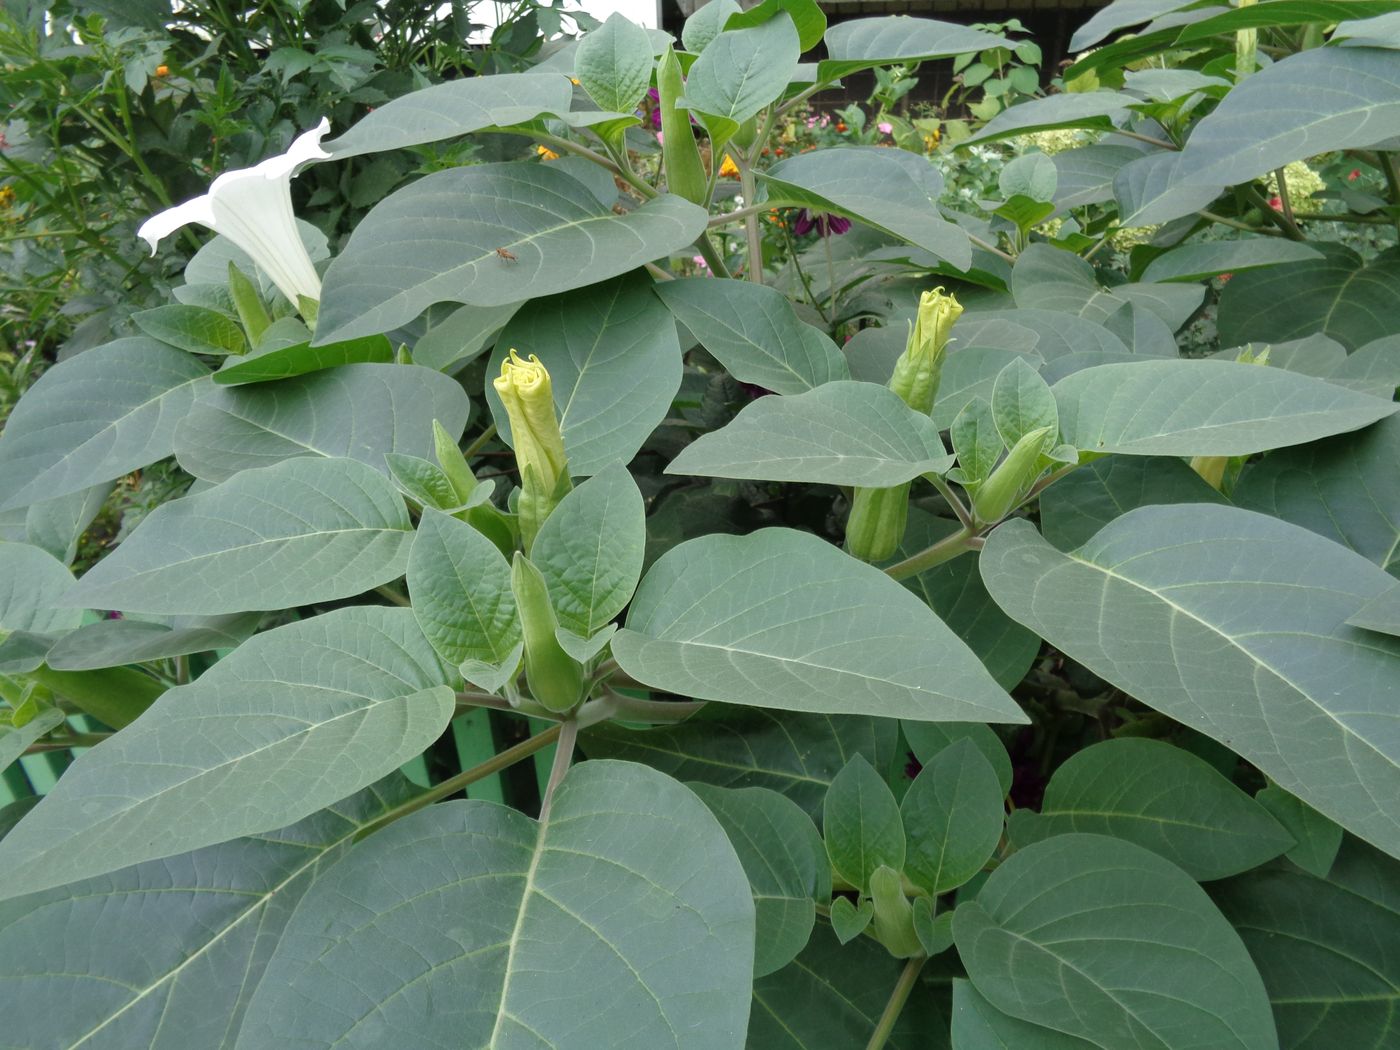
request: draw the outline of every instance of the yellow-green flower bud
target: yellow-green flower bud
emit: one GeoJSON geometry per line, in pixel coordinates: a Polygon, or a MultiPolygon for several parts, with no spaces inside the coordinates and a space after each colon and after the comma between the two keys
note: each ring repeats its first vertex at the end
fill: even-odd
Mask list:
{"type": "Polygon", "coordinates": [[[547,516],[571,487],[567,469],[567,460],[553,398],[549,373],[535,355],[523,361],[513,348],[502,364],[502,374],[494,380],[494,386],[507,412],[515,456],[521,479],[519,510],[521,535],[527,552],[547,516]]]}
{"type": "Polygon", "coordinates": [[[856,488],[846,530],[846,543],[848,551],[854,556],[868,562],[875,563],[893,556],[902,540],[906,528],[910,483],[888,488],[856,488]]]}
{"type": "Polygon", "coordinates": [[[907,958],[923,954],[923,948],[915,929],[912,905],[905,895],[900,874],[888,866],[882,865],[873,872],[870,879],[871,894],[874,906],[873,927],[875,935],[896,958],[907,958]]]}
{"type": "Polygon", "coordinates": [[[533,698],[551,711],[562,712],[574,707],[583,696],[583,666],[567,654],[556,639],[557,617],[551,602],[546,581],[537,568],[520,552],[515,553],[512,563],[511,583],[522,626],[526,680],[533,698]]]}
{"type": "Polygon", "coordinates": [[[680,63],[669,44],[661,56],[657,76],[666,186],[669,192],[697,204],[705,203],[708,184],[695,136],[691,129],[689,111],[679,109],[676,103],[683,93],[684,85],[680,63]]]}
{"type": "Polygon", "coordinates": [[[988,524],[998,522],[1009,513],[1025,495],[1044,468],[1042,460],[1046,445],[1053,437],[1054,427],[1046,426],[1024,434],[1001,463],[978,489],[973,499],[973,511],[977,519],[988,524]]]}
{"type": "Polygon", "coordinates": [[[931,413],[939,386],[942,364],[952,328],[964,310],[953,295],[945,295],[941,287],[924,293],[921,297],[917,317],[910,334],[906,348],[896,362],[889,387],[917,412],[931,413]]]}

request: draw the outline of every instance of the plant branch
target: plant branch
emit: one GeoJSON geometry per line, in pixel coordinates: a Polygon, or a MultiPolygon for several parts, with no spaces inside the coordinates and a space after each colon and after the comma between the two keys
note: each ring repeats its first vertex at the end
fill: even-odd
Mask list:
{"type": "Polygon", "coordinates": [[[890,1035],[917,981],[918,975],[927,960],[927,956],[916,956],[908,960],[895,986],[865,1050],[883,1050],[890,1035]]]}
{"type": "Polygon", "coordinates": [[[1283,234],[1291,239],[1299,241],[1306,240],[1305,236],[1293,221],[1272,206],[1254,186],[1247,186],[1245,190],[1246,197],[1259,208],[1263,216],[1279,228],[1283,234]]]}
{"type": "Polygon", "coordinates": [[[750,205],[727,213],[711,216],[707,223],[707,228],[715,228],[746,219],[750,216],[772,209],[771,203],[750,205]]]}
{"type": "Polygon", "coordinates": [[[93,747],[115,734],[109,733],[77,733],[50,739],[33,744],[25,749],[25,754],[33,754],[64,750],[81,747],[93,747]]]}
{"type": "Polygon", "coordinates": [[[463,457],[468,461],[482,450],[497,434],[497,426],[493,421],[463,452],[463,457]]]}
{"type": "Polygon", "coordinates": [[[1281,167],[1275,170],[1275,175],[1278,187],[1278,194],[1283,213],[1287,220],[1296,228],[1297,225],[1287,182],[1285,169],[1281,167]]]}
{"type": "Polygon", "coordinates": [[[893,565],[887,567],[883,570],[895,580],[902,580],[926,571],[975,548],[973,542],[979,536],[974,529],[965,526],[959,530],[940,540],[929,547],[893,565]]]}
{"type": "Polygon", "coordinates": [[[450,796],[476,782],[499,772],[539,751],[559,738],[563,729],[562,724],[556,724],[524,741],[461,773],[447,779],[388,811],[361,831],[356,839],[364,837],[394,821],[450,796]]]}
{"type": "Polygon", "coordinates": [[[732,276],[707,233],[702,233],[694,243],[700,255],[704,259],[712,274],[717,277],[728,278],[732,276]]]}
{"type": "Polygon", "coordinates": [[[1198,210],[1196,214],[1212,222],[1243,231],[1268,236],[1281,236],[1277,230],[1256,226],[1206,210],[1198,210]]]}
{"type": "Polygon", "coordinates": [[[1172,142],[1124,129],[1114,128],[1109,134],[1122,136],[1137,140],[1157,147],[1174,151],[1178,151],[1181,148],[1172,142]]]}
{"type": "Polygon", "coordinates": [[[706,701],[666,701],[644,700],[627,696],[610,689],[605,689],[605,699],[609,703],[612,717],[630,721],[666,724],[684,721],[707,706],[706,701]]]}
{"type": "Polygon", "coordinates": [[[971,513],[959,496],[941,476],[933,473],[923,475],[943,497],[965,529],[972,529],[974,525],[971,513]]]}
{"type": "MultiPolygon", "coordinates": [[[[747,248],[747,279],[754,283],[763,284],[762,248],[756,212],[746,207],[744,219],[745,236],[747,248]]],[[[756,182],[753,170],[746,158],[741,157],[737,162],[740,170],[741,190],[746,205],[751,204],[756,194],[756,182]]]]}
{"type": "Polygon", "coordinates": [[[975,235],[970,233],[965,233],[970,242],[1007,262],[1011,263],[1015,263],[1015,257],[975,235]]]}
{"type": "Polygon", "coordinates": [[[543,824],[548,820],[554,797],[558,787],[570,767],[579,729],[579,721],[572,717],[562,723],[561,730],[550,774],[544,794],[538,821],[543,824]]]}

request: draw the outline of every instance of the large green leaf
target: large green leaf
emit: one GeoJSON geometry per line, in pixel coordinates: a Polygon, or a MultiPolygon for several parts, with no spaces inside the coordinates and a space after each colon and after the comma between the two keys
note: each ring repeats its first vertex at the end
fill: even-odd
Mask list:
{"type": "Polygon", "coordinates": [[[686,19],[682,29],[681,38],[684,50],[697,55],[721,32],[729,17],[739,13],[740,9],[737,0],[712,0],[700,6],[686,19]]]}
{"type": "Polygon", "coordinates": [[[118,549],[89,571],[65,600],[74,606],[171,615],[208,615],[283,608],[353,596],[404,574],[411,534],[407,510],[389,479],[356,460],[300,457],[267,467],[245,471],[219,486],[164,504],[153,511],[118,549]]]}
{"type": "Polygon", "coordinates": [[[56,671],[77,671],[107,668],[236,647],[255,631],[262,617],[259,612],[205,619],[180,619],[169,625],[126,618],[100,621],[84,626],[60,639],[48,652],[45,663],[56,671]]]}
{"type": "Polygon", "coordinates": [[[45,550],[66,565],[73,561],[81,538],[101,510],[113,487],[112,483],[101,483],[90,488],[34,503],[21,512],[24,526],[23,534],[12,537],[45,550]]]}
{"type": "Polygon", "coordinates": [[[760,174],[770,205],[789,205],[838,214],[867,224],[928,251],[962,271],[972,264],[971,246],[966,233],[940,216],[936,204],[943,192],[943,176],[926,157],[902,150],[871,147],[854,147],[816,151],[787,158],[760,174]]]}
{"type": "Polygon", "coordinates": [[[1092,1050],[1097,1044],[1013,1017],[996,1009],[980,995],[970,981],[956,978],[953,983],[951,1036],[953,1050],[1037,1050],[1092,1050]]]}
{"type": "Polygon", "coordinates": [[[1322,258],[1321,253],[1310,245],[1275,237],[1254,237],[1236,240],[1189,244],[1169,251],[1153,259],[1144,270],[1142,276],[1144,281],[1177,282],[1190,282],[1227,273],[1238,273],[1282,263],[1296,262],[1322,258]]]}
{"type": "MultiPolygon", "coordinates": [[[[853,1050],[866,1045],[878,1023],[904,964],[871,938],[861,936],[843,947],[826,923],[819,923],[807,948],[788,967],[755,981],[747,1050],[853,1050]]],[[[947,978],[931,978],[929,965],[883,1045],[888,1050],[947,1050],[948,1017],[947,978]]]]}
{"type": "Polygon", "coordinates": [[[1003,835],[1004,794],[994,768],[973,740],[961,739],[941,750],[926,763],[907,790],[900,806],[907,843],[904,871],[910,881],[935,896],[967,883],[993,855],[1003,835]]]}
{"type": "Polygon", "coordinates": [[[1055,550],[1025,521],[1010,521],[993,532],[980,558],[988,590],[1005,610],[1059,649],[1137,699],[1223,743],[1316,809],[1389,852],[1400,853],[1400,731],[1392,715],[1400,693],[1400,641],[1346,625],[1349,615],[1389,586],[1393,578],[1351,551],[1284,522],[1240,509],[1199,504],[1140,508],[1112,521],[1088,543],[1068,555],[1055,550]]]}
{"type": "Polygon", "coordinates": [[[1121,226],[1138,227],[1160,224],[1193,213],[1210,205],[1225,189],[1222,184],[1190,182],[1184,175],[1190,170],[1180,151],[1162,149],[1145,155],[1122,166],[1113,179],[1113,194],[1118,206],[1121,226]]]}
{"type": "Polygon", "coordinates": [[[542,1047],[575,1050],[630,1044],[683,1050],[738,1050],[743,1044],[753,960],[754,911],[746,876],[721,826],[691,791],[657,772],[629,763],[587,762],[567,774],[543,823],[487,801],[448,802],[411,815],[362,843],[311,887],[288,924],[248,1010],[237,1044],[239,1050],[323,1046],[426,1050],[443,1046],[542,1047]]]}
{"type": "Polygon", "coordinates": [[[1392,52],[1384,48],[1317,48],[1290,55],[1256,72],[1231,90],[1218,107],[1194,128],[1183,152],[1183,167],[1190,182],[1225,185],[1242,183],[1292,162],[1335,150],[1373,146],[1400,134],[1400,69],[1392,52]]]}
{"type": "MultiPolygon", "coordinates": [[[[673,319],[651,292],[652,280],[641,272],[563,295],[534,300],[508,323],[499,336],[488,370],[494,376],[510,348],[538,356],[549,371],[571,473],[575,476],[594,474],[616,460],[629,462],[666,414],[681,382],[682,357],[673,319]]],[[[487,400],[504,439],[510,441],[509,421],[493,386],[486,384],[487,400]]]]}
{"type": "Polygon", "coordinates": [[[1012,272],[1011,290],[1019,308],[1050,310],[1072,313],[1101,324],[1119,312],[1126,302],[1147,310],[1161,318],[1172,332],[1180,328],[1198,307],[1204,294],[1204,287],[1141,283],[1119,285],[1111,289],[1100,288],[1092,266],[1072,253],[1044,244],[1031,244],[1018,257],[1012,272]]]}
{"type": "Polygon", "coordinates": [[[584,184],[551,165],[506,163],[455,168],[434,173],[388,196],[369,212],[326,272],[315,342],[324,344],[387,331],[412,320],[433,303],[448,301],[481,306],[495,306],[567,291],[614,277],[685,247],[704,231],[706,211],[676,196],[664,195],[622,215],[613,214],[584,184]]]}
{"type": "Polygon", "coordinates": [[[830,901],[830,874],[825,850],[812,820],[791,799],[765,788],[728,789],[702,783],[689,785],[714,814],[727,834],[747,874],[754,899],[756,927],[754,978],[763,977],[787,965],[806,946],[815,925],[817,900],[830,901]]]}
{"type": "Polygon", "coordinates": [[[630,601],[641,575],[646,537],[644,498],[624,465],[617,461],[569,493],[546,520],[532,546],[530,558],[548,584],[551,601],[562,627],[587,639],[610,623],[630,601]]]}
{"type": "Polygon", "coordinates": [[[1344,19],[1356,19],[1379,16],[1395,11],[1393,0],[1267,0],[1263,5],[1248,5],[1244,8],[1223,12],[1193,23],[1183,29],[1178,39],[1181,44],[1196,43],[1211,37],[1250,28],[1276,28],[1317,23],[1327,26],[1344,19]],[[1257,6],[1259,10],[1248,10],[1252,6],[1257,6]]]}
{"type": "Polygon", "coordinates": [[[1267,811],[1204,760],[1172,744],[1145,738],[1122,738],[1098,743],[1075,754],[1053,775],[1038,814],[1025,808],[1012,814],[1010,832],[1018,846],[1066,832],[1091,832],[1126,839],[1163,856],[1200,881],[1223,878],[1253,868],[1291,848],[1293,838],[1267,811]]]}
{"type": "Polygon", "coordinates": [[[1396,404],[1317,379],[1277,369],[1228,361],[1180,359],[1107,364],[1084,369],[1059,380],[1053,388],[1059,408],[1062,439],[1085,451],[1136,455],[1211,456],[1247,455],[1358,429],[1394,413],[1396,404]]]}
{"type": "Polygon", "coordinates": [[[799,35],[800,50],[805,53],[821,43],[828,24],[827,17],[815,0],[762,0],[758,4],[743,11],[732,13],[724,20],[725,27],[731,29],[747,28],[765,22],[780,10],[785,12],[792,18],[799,35]]]}
{"type": "Polygon", "coordinates": [[[1045,490],[1039,501],[1041,527],[1044,537],[1060,550],[1070,550],[1090,540],[1102,527],[1123,514],[1140,506],[1191,503],[1229,503],[1227,499],[1180,459],[1169,457],[1114,456],[1100,458],[1077,469],[1045,490]]]}
{"type": "Polygon", "coordinates": [[[174,303],[134,313],[131,320],[146,335],[190,353],[216,355],[242,354],[247,348],[247,340],[243,329],[235,319],[211,309],[178,303],[174,303]]]}
{"type": "Polygon", "coordinates": [[[567,77],[551,72],[536,72],[470,77],[453,80],[403,95],[373,109],[343,135],[322,144],[335,159],[414,146],[468,134],[489,127],[522,124],[544,114],[558,115],[570,112],[573,89],[567,77]]]}
{"type": "Polygon", "coordinates": [[[427,747],[447,725],[455,705],[449,674],[406,609],[360,606],[289,624],[250,639],[190,685],[168,691],[119,735],[82,754],[40,804],[0,844],[0,897],[39,890],[281,826],[300,819],[382,777],[427,747]]]}
{"type": "Polygon", "coordinates": [[[1228,283],[1221,295],[1218,318],[1220,342],[1223,346],[1287,341],[1318,333],[1325,334],[1352,350],[1378,339],[1400,333],[1400,254],[1390,251],[1367,263],[1354,251],[1340,244],[1318,245],[1325,258],[1275,266],[1242,274],[1228,283]]]}
{"type": "Polygon", "coordinates": [[[747,405],[729,425],[696,440],[671,461],[666,473],[720,477],[878,487],[899,485],[927,472],[944,473],[954,460],[944,449],[936,426],[927,414],[916,412],[885,386],[853,381],[835,381],[794,396],[767,396],[747,405]]]}
{"type": "Polygon", "coordinates": [[[1396,576],[1400,576],[1400,486],[1395,483],[1396,464],[1400,462],[1400,417],[1392,416],[1360,432],[1274,453],[1245,468],[1231,496],[1238,505],[1292,522],[1356,551],[1396,576]]]}
{"type": "Polygon", "coordinates": [[[814,536],[785,529],[766,529],[745,537],[713,535],[685,542],[663,555],[646,575],[611,651],[625,672],[646,685],[688,696],[763,707],[814,712],[855,713],[928,720],[1023,721],[1025,717],[966,647],[923,603],[880,571],[856,560],[814,536]]]}
{"type": "Polygon", "coordinates": [[[592,757],[617,758],[648,764],[677,778],[728,787],[766,787],[789,797],[811,816],[819,818],[828,785],[855,755],[861,755],[879,770],[887,767],[894,757],[899,727],[891,720],[858,716],[818,715],[747,708],[713,707],[683,724],[638,730],[607,722],[590,728],[581,735],[584,751],[592,757]]]}
{"type": "Polygon", "coordinates": [[[1348,623],[1371,630],[1394,635],[1400,635],[1400,584],[1396,584],[1364,605],[1348,619],[1348,623]]]}
{"type": "Polygon", "coordinates": [[[575,78],[602,111],[625,113],[634,110],[642,99],[650,82],[654,65],[651,41],[646,30],[615,11],[600,27],[586,34],[579,42],[575,52],[574,67],[575,78]]]}
{"type": "Polygon", "coordinates": [[[366,363],[388,363],[394,360],[394,348],[387,338],[379,335],[316,347],[309,345],[309,332],[296,342],[277,341],[263,344],[246,355],[227,358],[212,379],[218,385],[236,385],[280,380],[349,364],[366,363]]]}
{"type": "Polygon", "coordinates": [[[411,785],[398,773],[287,828],[208,847],[0,903],[0,983],[14,999],[6,1014],[7,1038],[16,1045],[111,1050],[185,1050],[229,1046],[265,964],[268,952],[316,873],[333,864],[361,831],[411,795],[411,785]]]}
{"type": "Polygon", "coordinates": [[[522,628],[510,580],[510,566],[495,545],[471,525],[436,510],[425,507],[414,538],[407,565],[406,580],[418,626],[437,652],[454,668],[469,660],[501,666],[522,642],[522,628]]]}
{"type": "Polygon", "coordinates": [[[0,509],[25,506],[111,480],[172,454],[175,425],[188,409],[199,389],[207,383],[208,369],[195,358],[146,337],[134,337],[98,347],[49,368],[16,405],[0,435],[0,509]]]}
{"type": "Polygon", "coordinates": [[[1400,1032],[1400,881],[1397,862],[1349,838],[1326,881],[1293,870],[1273,869],[1252,872],[1210,888],[1216,903],[1238,931],[1254,959],[1272,1001],[1283,1050],[1388,1050],[1400,1032]]]}
{"type": "Polygon", "coordinates": [[[895,16],[855,18],[838,22],[827,30],[825,40],[828,57],[819,63],[818,79],[823,82],[832,81],[862,69],[956,56],[1008,45],[1006,38],[962,25],[928,19],[895,16]]]}
{"type": "Polygon", "coordinates": [[[1117,30],[1149,21],[1188,5],[1191,0],[1115,0],[1107,6],[1098,10],[1075,31],[1069,46],[1069,53],[1078,53],[1098,43],[1117,30]]]}
{"type": "Polygon", "coordinates": [[[244,470],[302,456],[349,457],[384,472],[386,452],[425,457],[432,451],[432,420],[437,419],[454,436],[462,434],[472,407],[459,383],[441,373],[423,366],[361,363],[320,371],[278,382],[243,387],[211,386],[205,389],[177,428],[174,442],[177,459],[187,471],[206,480],[223,481],[244,470]]]}
{"type": "Polygon", "coordinates": [[[1063,93],[1029,100],[1005,109],[990,120],[974,135],[959,144],[965,145],[996,140],[1033,131],[1067,128],[1086,128],[1104,131],[1110,131],[1129,114],[1128,105],[1137,101],[1133,96],[1113,91],[1063,93]]]}
{"type": "Polygon", "coordinates": [[[1086,1040],[1107,1050],[1145,1046],[1179,1050],[1209,1046],[1214,1050],[1275,1050],[1277,1041],[1264,987],[1239,937],[1187,874],[1154,853],[1128,842],[1097,835],[1060,835],[1014,853],[994,871],[973,901],[959,905],[953,920],[957,948],[976,990],[1000,1011],[1086,1040]]]}
{"type": "Polygon", "coordinates": [[[694,278],[658,283],[655,291],[671,312],[735,378],[784,394],[797,394],[832,381],[847,378],[849,372],[842,354],[828,336],[798,319],[789,299],[776,289],[746,281],[694,278]]]}
{"type": "Polygon", "coordinates": [[[791,18],[783,10],[758,26],[721,32],[707,44],[688,72],[682,104],[696,114],[717,142],[727,141],[741,124],[779,97],[796,73],[801,49],[797,30],[791,18]]]}
{"type": "Polygon", "coordinates": [[[76,628],[82,621],[82,609],[57,605],[60,599],[72,588],[74,581],[72,573],[51,555],[36,547],[21,543],[0,542],[0,632],[20,631],[37,633],[60,632],[76,628]]]}

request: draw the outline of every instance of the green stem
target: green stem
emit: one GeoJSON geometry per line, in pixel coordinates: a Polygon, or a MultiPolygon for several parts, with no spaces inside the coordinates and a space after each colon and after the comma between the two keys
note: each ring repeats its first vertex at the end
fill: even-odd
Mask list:
{"type": "Polygon", "coordinates": [[[924,476],[947,502],[965,529],[971,529],[973,525],[972,515],[965,504],[947,482],[937,474],[929,473],[924,476]]]}
{"type": "Polygon", "coordinates": [[[480,452],[497,434],[497,426],[493,421],[463,452],[464,459],[469,460],[480,452]]]}
{"type": "Polygon", "coordinates": [[[902,580],[926,571],[975,548],[975,541],[978,537],[976,531],[965,526],[925,549],[893,565],[887,567],[883,570],[895,580],[902,580]]]}
{"type": "Polygon", "coordinates": [[[1251,233],[1270,236],[1281,236],[1279,232],[1272,229],[1256,226],[1206,210],[1198,210],[1196,214],[1214,223],[1251,233]]]}
{"type": "Polygon", "coordinates": [[[1285,169],[1281,167],[1275,171],[1275,175],[1278,187],[1278,193],[1283,213],[1289,223],[1296,227],[1296,221],[1286,178],[1285,169]]]}
{"type": "MultiPolygon", "coordinates": [[[[763,284],[762,248],[756,212],[750,212],[744,217],[745,235],[747,246],[747,279],[754,283],[763,284]]],[[[740,170],[741,190],[746,204],[751,203],[756,195],[756,181],[751,167],[745,158],[738,161],[740,170]]]]}
{"type": "Polygon", "coordinates": [[[54,738],[31,745],[25,750],[24,754],[34,754],[83,747],[92,747],[104,741],[114,734],[110,733],[79,733],[54,738]]]}
{"type": "Polygon", "coordinates": [[[562,724],[557,748],[542,802],[538,821],[543,825],[548,819],[555,794],[570,766],[577,739],[579,724],[577,718],[570,718],[562,724]]]}
{"type": "Polygon", "coordinates": [[[973,234],[968,233],[967,236],[970,242],[1007,262],[1011,263],[1015,263],[1015,257],[973,234]]]}
{"type": "Polygon", "coordinates": [[[732,276],[707,233],[702,233],[694,243],[699,253],[705,261],[712,274],[717,277],[728,278],[732,276]]]}
{"type": "Polygon", "coordinates": [[[1272,207],[1259,191],[1252,186],[1245,188],[1246,197],[1259,208],[1263,216],[1279,228],[1283,235],[1293,240],[1302,241],[1307,240],[1297,225],[1281,212],[1272,207]]]}
{"type": "Polygon", "coordinates": [[[1121,128],[1114,128],[1111,134],[1117,135],[1133,139],[1164,149],[1176,151],[1180,148],[1175,143],[1121,128]]]}
{"type": "Polygon", "coordinates": [[[707,705],[705,701],[656,701],[633,698],[608,689],[605,696],[611,705],[612,717],[628,721],[668,724],[683,721],[697,713],[707,705]]]}
{"type": "Polygon", "coordinates": [[[882,1050],[886,1043],[917,981],[918,975],[927,960],[927,956],[916,956],[908,960],[895,986],[865,1050],[882,1050]]]}
{"type": "Polygon", "coordinates": [[[738,221],[746,220],[750,216],[755,216],[762,212],[771,210],[772,204],[766,203],[747,206],[728,213],[711,216],[707,223],[708,229],[726,225],[738,221]]]}
{"type": "Polygon", "coordinates": [[[357,837],[362,838],[394,821],[458,792],[471,784],[497,773],[541,750],[559,738],[563,729],[562,724],[555,724],[542,732],[494,756],[485,762],[443,781],[411,799],[393,808],[362,830],[357,837]]]}

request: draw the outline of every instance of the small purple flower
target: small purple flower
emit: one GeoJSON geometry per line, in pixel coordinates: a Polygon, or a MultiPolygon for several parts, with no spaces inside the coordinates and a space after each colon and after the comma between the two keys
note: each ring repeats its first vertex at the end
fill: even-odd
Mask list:
{"type": "Polygon", "coordinates": [[[799,237],[815,230],[823,236],[843,234],[851,228],[851,221],[843,217],[821,212],[810,212],[804,208],[799,211],[793,223],[793,233],[799,237]]]}
{"type": "Polygon", "coordinates": [[[650,113],[650,121],[653,129],[658,130],[661,128],[662,121],[661,117],[659,91],[656,87],[648,88],[647,97],[650,103],[647,107],[650,113]]]}

